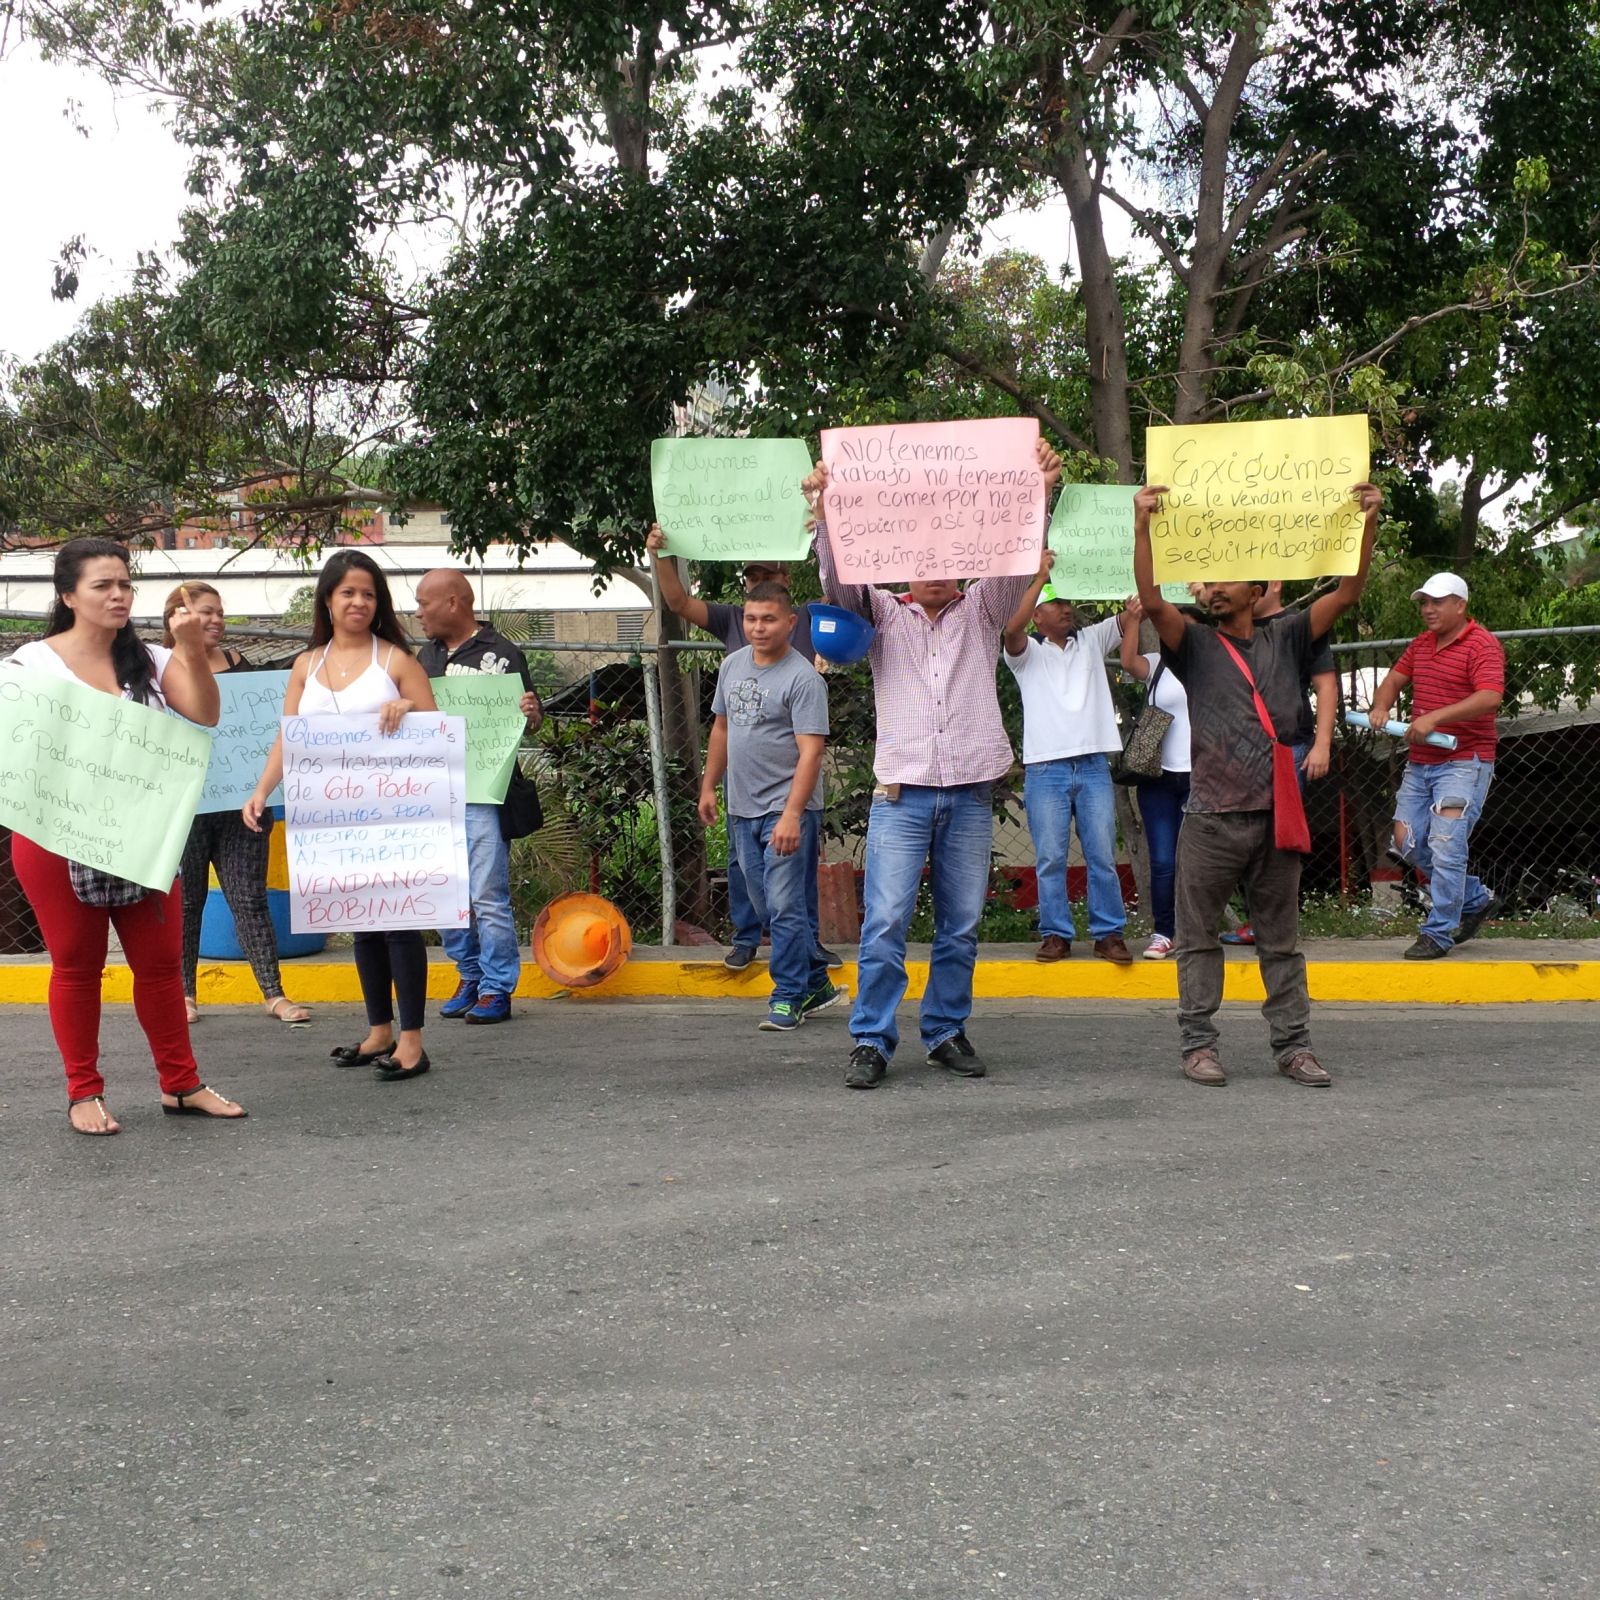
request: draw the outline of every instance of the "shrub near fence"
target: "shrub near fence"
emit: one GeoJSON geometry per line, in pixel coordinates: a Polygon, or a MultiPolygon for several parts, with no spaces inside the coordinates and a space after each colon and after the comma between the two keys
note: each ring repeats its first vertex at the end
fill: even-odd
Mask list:
{"type": "MultiPolygon", "coordinates": [[[[545,727],[524,746],[523,766],[540,785],[548,825],[512,850],[517,919],[523,939],[540,907],[555,894],[576,888],[601,893],[619,905],[643,944],[660,940],[666,882],[655,794],[665,785],[679,937],[727,938],[726,842],[722,827],[703,832],[695,815],[718,647],[674,647],[671,670],[685,682],[688,717],[675,748],[665,725],[654,760],[644,674],[658,671],[653,647],[543,647],[529,655],[548,713],[545,727]]],[[[1566,933],[1591,930],[1600,892],[1600,821],[1594,797],[1600,778],[1600,627],[1505,634],[1509,682],[1496,777],[1474,839],[1474,865],[1514,915],[1566,933]]],[[[1396,741],[1339,725],[1331,774],[1307,792],[1314,845],[1304,875],[1304,893],[1332,932],[1393,931],[1404,923],[1363,915],[1367,905],[1414,901],[1418,893],[1385,854],[1393,801],[1406,753],[1396,741]]],[[[871,788],[874,719],[870,679],[864,667],[829,671],[832,737],[826,762],[825,861],[860,867],[871,788]]],[[[1010,941],[1032,938],[1033,852],[1021,801],[1021,766],[995,790],[995,879],[981,936],[1010,941]]],[[[1335,646],[1343,706],[1363,710],[1406,639],[1335,646]]],[[[0,869],[0,951],[37,951],[30,912],[13,878],[0,869]]],[[[287,664],[304,642],[295,632],[238,629],[229,638],[261,666],[287,664]]],[[[1137,902],[1138,817],[1131,807],[1123,813],[1124,882],[1135,932],[1144,926],[1137,902]]],[[[1000,701],[1016,749],[1020,749],[1020,712],[1009,675],[1000,670],[1000,701]]],[[[1138,691],[1112,666],[1114,691],[1126,717],[1137,709],[1138,691]]],[[[925,908],[912,937],[931,933],[925,908]]]]}

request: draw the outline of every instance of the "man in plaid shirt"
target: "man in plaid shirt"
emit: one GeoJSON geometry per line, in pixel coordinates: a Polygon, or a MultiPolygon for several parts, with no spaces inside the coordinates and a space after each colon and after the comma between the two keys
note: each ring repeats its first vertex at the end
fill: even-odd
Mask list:
{"type": "MultiPolygon", "coordinates": [[[[980,917],[987,893],[993,833],[992,786],[1012,768],[1013,752],[1002,724],[995,688],[1002,632],[1034,576],[976,579],[963,590],[953,578],[913,582],[904,599],[870,586],[841,583],[819,511],[828,471],[820,464],[802,486],[817,515],[817,558],[825,598],[868,619],[877,630],[869,654],[874,681],[877,727],[874,792],[868,829],[858,995],[850,1025],[854,1045],[845,1079],[848,1088],[871,1089],[882,1081],[899,1039],[895,1012],[906,990],[905,946],[924,868],[928,866],[935,924],[928,982],[920,1010],[920,1035],[929,1062],[966,1077],[984,1077],[987,1068],[966,1037],[980,917]]],[[[1041,439],[1037,458],[1045,479],[1044,514],[1061,470],[1060,458],[1041,439]]]]}

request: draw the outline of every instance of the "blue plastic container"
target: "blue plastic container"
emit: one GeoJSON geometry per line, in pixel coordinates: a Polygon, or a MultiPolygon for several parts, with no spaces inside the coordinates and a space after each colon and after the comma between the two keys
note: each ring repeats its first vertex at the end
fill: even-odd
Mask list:
{"type": "MultiPolygon", "coordinates": [[[[242,960],[246,957],[237,937],[233,916],[220,889],[213,888],[207,893],[201,922],[200,955],[207,960],[242,960]]],[[[282,959],[320,953],[327,941],[323,935],[292,933],[288,891],[269,888],[267,892],[268,913],[274,929],[277,952],[282,959]]]]}
{"type": "Polygon", "coordinates": [[[812,601],[810,608],[812,645],[817,654],[834,663],[843,665],[855,663],[865,657],[875,636],[875,628],[852,610],[812,601]]]}

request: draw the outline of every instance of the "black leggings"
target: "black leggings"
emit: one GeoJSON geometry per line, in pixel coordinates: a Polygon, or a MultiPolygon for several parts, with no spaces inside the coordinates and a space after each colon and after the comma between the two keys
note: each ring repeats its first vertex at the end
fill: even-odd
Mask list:
{"type": "Polygon", "coordinates": [[[420,1030],[424,1026],[428,961],[422,935],[418,929],[383,932],[359,932],[354,935],[354,960],[360,981],[369,1025],[376,1027],[393,1023],[397,998],[401,1032],[420,1030]]]}

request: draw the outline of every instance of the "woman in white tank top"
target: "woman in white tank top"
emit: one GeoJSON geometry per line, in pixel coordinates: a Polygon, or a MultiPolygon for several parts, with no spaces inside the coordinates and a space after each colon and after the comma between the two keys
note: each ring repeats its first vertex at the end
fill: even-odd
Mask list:
{"type": "MultiPolygon", "coordinates": [[[[311,648],[297,658],[285,693],[284,716],[378,713],[380,733],[395,733],[407,712],[437,710],[431,686],[398,622],[383,572],[364,551],[343,549],[327,561],[316,588],[311,648]]],[[[335,1048],[331,1057],[341,1068],[373,1065],[381,1082],[423,1075],[432,1066],[422,1041],[428,961],[420,930],[356,933],[354,955],[368,1017],[369,1031],[360,1044],[335,1048]],[[399,1015],[398,1038],[395,1031],[396,1002],[399,1015]]],[[[281,738],[274,745],[256,790],[241,810],[246,826],[259,830],[268,797],[282,779],[281,738]]]]}

